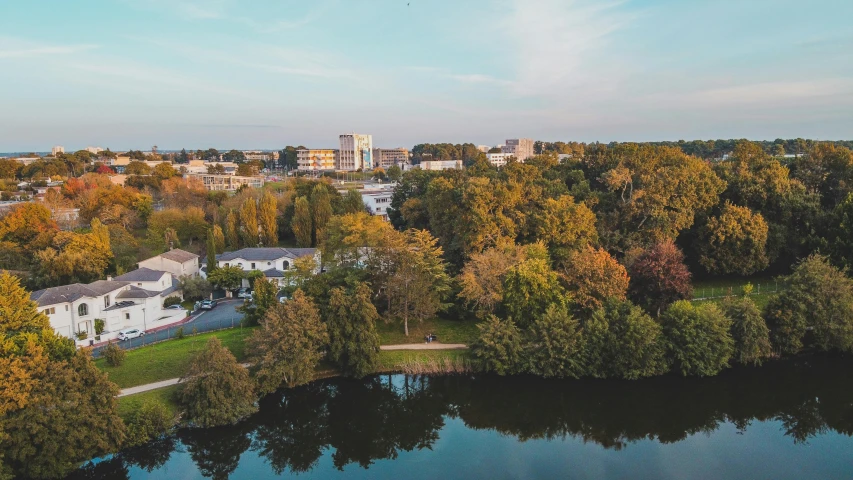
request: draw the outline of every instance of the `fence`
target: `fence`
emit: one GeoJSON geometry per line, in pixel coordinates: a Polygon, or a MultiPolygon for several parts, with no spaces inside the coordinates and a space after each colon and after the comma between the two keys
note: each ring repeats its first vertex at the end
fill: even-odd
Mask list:
{"type": "MultiPolygon", "coordinates": [[[[146,332],[143,336],[123,341],[116,341],[113,343],[126,350],[130,350],[172,339],[177,338],[182,335],[186,337],[197,334],[240,327],[244,326],[244,318],[237,316],[212,320],[207,320],[205,316],[201,316],[198,320],[180,325],[176,325],[146,332]]],[[[92,354],[94,358],[99,358],[106,345],[102,345],[93,349],[92,354]]]]}
{"type": "MultiPolygon", "coordinates": [[[[743,294],[743,289],[747,284],[736,286],[706,287],[694,288],[694,300],[705,300],[723,298],[733,296],[739,296],[743,294]]],[[[751,284],[753,288],[750,295],[757,295],[775,293],[786,289],[786,285],[777,281],[770,281],[768,282],[751,284]]]]}

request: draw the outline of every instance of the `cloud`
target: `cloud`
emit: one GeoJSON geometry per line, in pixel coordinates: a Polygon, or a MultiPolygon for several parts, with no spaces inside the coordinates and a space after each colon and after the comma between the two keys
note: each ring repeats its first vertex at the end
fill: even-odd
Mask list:
{"type": "Polygon", "coordinates": [[[0,58],[30,58],[39,56],[56,55],[68,55],[98,48],[98,45],[86,44],[57,46],[43,45],[39,46],[30,44],[22,45],[18,41],[4,40],[0,40],[0,58]]]}
{"type": "Polygon", "coordinates": [[[683,107],[714,108],[727,108],[739,106],[754,107],[785,107],[793,105],[815,105],[819,103],[843,103],[853,97],[853,78],[828,78],[797,81],[760,82],[722,87],[707,88],[687,93],[663,93],[646,96],[647,102],[659,105],[663,103],[683,107]]]}

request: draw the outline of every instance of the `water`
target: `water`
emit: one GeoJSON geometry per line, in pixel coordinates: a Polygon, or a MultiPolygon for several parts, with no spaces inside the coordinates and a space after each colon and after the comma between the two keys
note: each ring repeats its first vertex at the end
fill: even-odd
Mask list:
{"type": "Polygon", "coordinates": [[[182,430],[175,436],[89,465],[72,478],[188,479],[201,478],[261,479],[295,475],[301,478],[444,478],[699,479],[853,479],[853,359],[799,358],[756,368],[738,368],[712,379],[659,378],[635,382],[609,381],[565,381],[487,376],[417,377],[399,375],[374,377],[361,381],[333,379],[264,398],[259,413],[237,426],[204,430],[182,430]]]}

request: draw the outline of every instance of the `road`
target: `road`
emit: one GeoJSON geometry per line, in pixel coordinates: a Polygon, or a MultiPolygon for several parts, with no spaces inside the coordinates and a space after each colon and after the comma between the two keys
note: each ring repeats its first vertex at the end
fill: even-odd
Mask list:
{"type": "MultiPolygon", "coordinates": [[[[203,311],[186,323],[157,331],[151,331],[142,337],[125,341],[115,342],[120,348],[129,349],[169,339],[175,332],[178,326],[182,326],[188,335],[195,327],[199,333],[226,328],[232,325],[237,326],[244,316],[235,309],[243,304],[243,300],[234,300],[220,301],[214,309],[209,311],[203,311]]],[[[93,348],[93,354],[96,358],[100,356],[104,345],[93,348]]]]}

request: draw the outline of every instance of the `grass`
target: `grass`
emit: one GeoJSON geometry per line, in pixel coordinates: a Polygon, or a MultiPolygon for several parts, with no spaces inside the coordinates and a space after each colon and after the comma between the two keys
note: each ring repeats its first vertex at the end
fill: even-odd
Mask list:
{"type": "Polygon", "coordinates": [[[725,295],[741,295],[742,287],[749,283],[753,284],[753,294],[749,296],[759,309],[763,309],[775,293],[785,288],[776,282],[775,278],[768,276],[754,276],[752,277],[729,277],[701,280],[693,283],[694,297],[700,298],[705,297],[716,297],[699,300],[695,300],[696,303],[722,303],[725,295]]]}
{"type": "Polygon", "coordinates": [[[442,362],[461,363],[469,359],[469,355],[467,350],[394,350],[390,351],[380,351],[378,356],[379,362],[377,372],[401,371],[407,366],[415,364],[431,364],[442,362]]]}
{"type": "Polygon", "coordinates": [[[380,344],[387,345],[423,343],[425,335],[429,333],[436,334],[440,343],[459,343],[468,345],[478,337],[478,331],[475,320],[457,320],[433,319],[422,322],[409,322],[409,337],[405,336],[402,324],[397,322],[386,324],[382,321],[377,325],[380,335],[380,344]]]}
{"type": "Polygon", "coordinates": [[[108,374],[111,381],[115,382],[120,388],[126,388],[178,377],[184,374],[194,354],[202,349],[210,337],[218,337],[221,341],[241,362],[244,358],[244,342],[254,329],[248,328],[226,330],[187,337],[183,339],[172,340],[129,351],[124,363],[118,367],[110,367],[103,358],[96,360],[96,365],[108,374]]]}
{"type": "Polygon", "coordinates": [[[174,385],[168,387],[118,398],[118,413],[126,422],[130,420],[135,412],[139,410],[146,401],[158,401],[166,406],[172,416],[176,415],[180,409],[176,394],[181,385],[174,385]]]}

